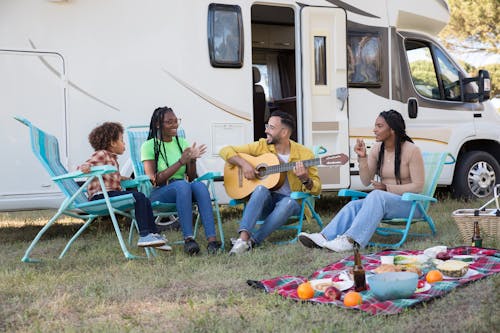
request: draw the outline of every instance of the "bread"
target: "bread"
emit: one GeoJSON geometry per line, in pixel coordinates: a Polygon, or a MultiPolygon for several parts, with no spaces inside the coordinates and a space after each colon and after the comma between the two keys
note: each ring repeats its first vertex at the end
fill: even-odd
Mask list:
{"type": "Polygon", "coordinates": [[[382,273],[391,272],[399,272],[404,271],[417,273],[419,276],[422,275],[422,271],[417,266],[411,265],[399,265],[385,264],[381,264],[381,265],[373,270],[373,272],[378,274],[382,273]]]}
{"type": "Polygon", "coordinates": [[[396,265],[390,264],[383,264],[373,270],[373,272],[378,274],[382,273],[391,272],[395,272],[399,271],[396,265]]]}

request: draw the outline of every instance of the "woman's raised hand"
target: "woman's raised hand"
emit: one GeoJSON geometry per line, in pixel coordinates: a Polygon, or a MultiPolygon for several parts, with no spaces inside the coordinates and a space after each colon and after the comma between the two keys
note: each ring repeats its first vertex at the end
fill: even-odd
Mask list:
{"type": "Polygon", "coordinates": [[[206,152],[207,148],[208,147],[204,144],[197,146],[196,143],[195,141],[191,147],[190,146],[191,154],[190,159],[195,159],[200,157],[206,152]]]}
{"type": "Polygon", "coordinates": [[[354,150],[357,155],[362,158],[366,157],[366,147],[364,142],[362,139],[358,138],[354,147],[354,150]]]}

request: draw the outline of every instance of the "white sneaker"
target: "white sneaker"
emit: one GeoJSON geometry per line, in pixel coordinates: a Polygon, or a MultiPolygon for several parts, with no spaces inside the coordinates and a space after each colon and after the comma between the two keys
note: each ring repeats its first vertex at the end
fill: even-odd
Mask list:
{"type": "Polygon", "coordinates": [[[166,244],[161,246],[155,247],[155,249],[165,251],[172,251],[172,247],[166,244]]]}
{"type": "Polygon", "coordinates": [[[308,234],[310,233],[301,232],[298,237],[300,243],[306,247],[311,248],[323,248],[325,243],[327,242],[327,241],[323,235],[319,233],[314,233],[308,234]]]}
{"type": "Polygon", "coordinates": [[[251,248],[251,243],[248,239],[248,241],[246,241],[240,238],[236,239],[237,240],[232,239],[233,246],[229,253],[229,255],[236,255],[241,254],[250,250],[251,248]]]}
{"type": "Polygon", "coordinates": [[[344,252],[348,251],[353,250],[353,244],[350,239],[347,235],[339,235],[341,236],[337,236],[334,240],[328,241],[324,244],[324,247],[332,251],[339,252],[344,252]]]}

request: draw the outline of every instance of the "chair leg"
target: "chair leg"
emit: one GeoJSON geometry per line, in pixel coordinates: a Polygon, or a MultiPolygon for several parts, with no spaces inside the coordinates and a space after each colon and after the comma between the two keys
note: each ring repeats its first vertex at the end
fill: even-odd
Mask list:
{"type": "Polygon", "coordinates": [[[62,258],[66,253],[69,249],[72,244],[87,228],[95,219],[98,216],[94,215],[90,215],[86,222],[84,224],[73,236],[67,243],[65,247],[61,253],[59,257],[59,259],[63,259],[62,258]]]}
{"type": "Polygon", "coordinates": [[[220,237],[221,246],[221,250],[224,251],[225,247],[224,234],[220,212],[218,202],[216,201],[214,201],[214,209],[216,213],[217,224],[218,226],[220,237]]]}
{"type": "Polygon", "coordinates": [[[31,243],[27,250],[26,250],[24,255],[22,259],[22,262],[29,263],[33,263],[40,262],[40,260],[38,259],[30,258],[30,254],[34,248],[35,246],[42,236],[52,225],[59,217],[62,213],[63,210],[60,209],[49,221],[38,233],[31,243]]]}

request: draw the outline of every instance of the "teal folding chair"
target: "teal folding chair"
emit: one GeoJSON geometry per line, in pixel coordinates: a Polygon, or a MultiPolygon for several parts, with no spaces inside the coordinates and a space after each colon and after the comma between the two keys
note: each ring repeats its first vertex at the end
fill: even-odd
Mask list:
{"type": "MultiPolygon", "coordinates": [[[[383,236],[397,236],[401,239],[395,243],[387,243],[369,242],[369,246],[388,247],[399,248],[406,240],[408,236],[426,237],[435,235],[436,229],[434,222],[428,213],[428,210],[431,202],[438,202],[434,195],[440,175],[445,164],[451,164],[455,163],[455,159],[450,153],[438,153],[422,152],[425,171],[425,182],[423,191],[419,194],[407,192],[402,195],[402,200],[413,202],[408,217],[405,218],[385,219],[380,222],[383,226],[379,226],[374,233],[383,236]],[[419,222],[426,222],[431,232],[432,233],[410,233],[410,229],[412,225],[419,222]],[[421,213],[422,217],[418,218],[414,217],[417,210],[421,213]],[[448,156],[451,157],[451,161],[446,161],[448,156]]],[[[339,191],[338,196],[346,197],[350,197],[354,200],[365,198],[368,193],[347,189],[343,189],[339,191]]]]}
{"type": "MultiPolygon", "coordinates": [[[[145,173],[141,157],[141,146],[147,139],[149,131],[149,126],[140,125],[138,126],[130,126],[126,129],[129,145],[129,150],[134,173],[134,178],[139,180],[139,190],[149,196],[152,189],[152,185],[148,177],[145,173]]],[[[218,200],[215,189],[215,180],[222,178],[220,172],[208,172],[193,181],[204,182],[210,193],[214,213],[215,213],[221,241],[221,250],[224,250],[224,236],[218,200]]],[[[177,218],[177,212],[175,203],[162,203],[156,200],[152,205],[156,219],[157,225],[167,225],[173,223],[177,218]],[[169,222],[162,222],[166,217],[169,222]]],[[[198,213],[194,229],[194,238],[196,238],[201,223],[201,219],[198,213]]],[[[177,136],[185,138],[185,131],[180,127],[177,131],[177,136]]],[[[131,228],[129,235],[129,244],[132,240],[133,236],[133,228],[131,228]]],[[[179,241],[172,244],[180,244],[184,241],[179,241]]]]}
{"type": "MultiPolygon", "coordinates": [[[[304,192],[291,192],[290,197],[295,200],[299,200],[301,207],[299,215],[294,215],[288,218],[285,224],[275,229],[280,231],[287,230],[295,230],[294,237],[288,240],[273,242],[276,244],[288,244],[297,242],[299,235],[302,231],[304,220],[308,218],[306,208],[311,215],[310,218],[315,220],[321,231],[323,227],[322,219],[315,209],[315,200],[320,198],[320,196],[304,192]]],[[[229,203],[230,206],[244,205],[245,210],[247,199],[232,199],[229,203]]],[[[319,146],[315,146],[313,149],[315,156],[326,153],[327,150],[323,147],[319,146]]],[[[256,229],[265,223],[263,219],[256,222],[256,229]]],[[[257,230],[253,230],[254,233],[257,230]]]]}
{"type": "MultiPolygon", "coordinates": [[[[118,171],[113,166],[103,166],[93,167],[91,173],[85,174],[79,171],[69,173],[60,161],[59,152],[59,147],[57,138],[39,129],[26,119],[21,117],[14,118],[30,128],[31,149],[62,192],[65,198],[57,212],[39,232],[26,251],[21,261],[26,262],[39,262],[39,260],[31,258],[30,255],[35,246],[42,236],[61,215],[65,215],[84,220],[85,222],[68,242],[58,258],[61,259],[69,249],[72,244],[97,217],[104,216],[110,216],[117,237],[122,251],[127,259],[143,258],[131,254],[125,244],[116,218],[116,214],[130,218],[135,224],[135,218],[133,212],[135,201],[132,194],[110,197],[104,192],[104,199],[89,201],[84,193],[92,180],[98,178],[102,188],[106,188],[101,175],[118,171]],[[77,185],[75,179],[87,178],[82,186],[77,185]]],[[[150,252],[146,251],[148,258],[150,252]]]]}

